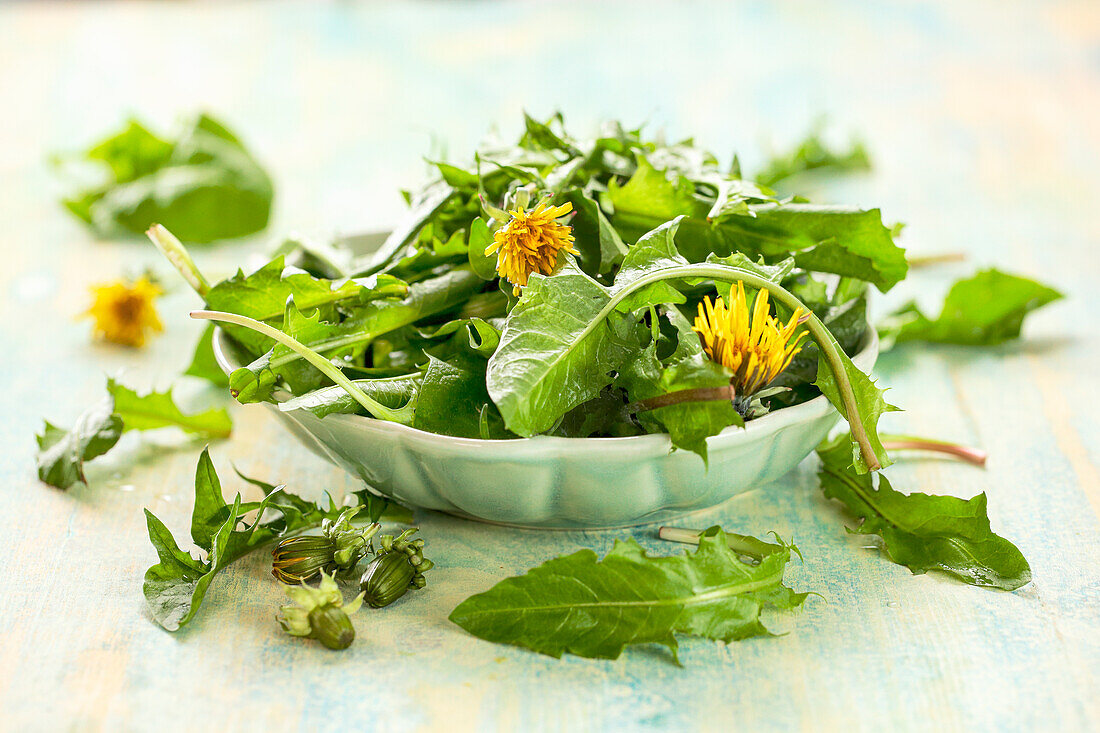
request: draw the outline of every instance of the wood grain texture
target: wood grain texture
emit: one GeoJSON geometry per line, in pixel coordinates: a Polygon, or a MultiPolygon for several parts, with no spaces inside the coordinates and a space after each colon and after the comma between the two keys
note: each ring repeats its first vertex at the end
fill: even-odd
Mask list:
{"type": "MultiPolygon", "coordinates": [[[[1100,350],[1100,9],[1095,2],[884,4],[850,0],[825,4],[488,3],[8,4],[0,7],[0,324],[4,419],[0,425],[0,535],[6,543],[0,585],[0,730],[520,729],[524,730],[731,729],[1081,730],[1100,727],[1100,394],[1095,379],[1100,350]],[[463,155],[494,122],[511,136],[523,107],[544,116],[557,105],[580,131],[609,115],[695,137],[724,155],[737,148],[748,170],[761,160],[760,141],[788,145],[822,112],[842,131],[859,131],[875,157],[876,172],[829,191],[832,200],[882,206],[886,219],[910,222],[903,243],[919,254],[965,250],[970,261],[922,271],[883,300],[882,308],[924,289],[931,304],[953,278],[988,264],[1038,276],[1070,295],[1030,320],[1022,343],[986,350],[905,347],[883,357],[878,371],[904,412],[888,416],[888,429],[976,443],[991,453],[986,470],[939,460],[903,461],[889,471],[895,487],[968,495],[987,490],[994,529],[1017,542],[1033,566],[1035,582],[1014,595],[985,591],[893,566],[864,537],[845,535],[837,509],[819,497],[812,458],[785,478],[683,523],[794,537],[807,556],[792,583],[825,596],[771,623],[787,636],[725,645],[686,640],[678,669],[659,650],[635,649],[617,661],[553,660],[472,639],[445,619],[459,600],[556,554],[589,546],[603,553],[623,533],[522,532],[430,514],[420,517],[435,568],[426,589],[387,609],[357,614],[357,644],[341,655],[284,636],[272,619],[279,596],[261,556],[244,561],[216,581],[192,629],[169,636],[147,618],[139,586],[152,559],[141,510],[148,507],[185,538],[197,446],[169,436],[125,437],[119,453],[90,465],[91,486],[63,494],[36,483],[30,451],[42,417],[65,422],[102,393],[103,375],[123,371],[130,384],[166,386],[176,377],[201,329],[184,315],[196,302],[181,284],[162,301],[167,333],[139,353],[89,344],[89,325],[72,317],[87,306],[87,284],[150,265],[174,282],[152,248],[141,242],[96,242],[56,205],[59,188],[44,161],[49,150],[80,148],[133,111],[159,125],[202,106],[224,116],[267,163],[277,184],[276,233],[294,230],[318,236],[387,226],[401,211],[396,188],[417,182],[425,153],[463,155]]],[[[218,468],[286,482],[304,493],[350,490],[354,482],[297,446],[260,408],[237,408],[235,437],[212,448],[218,468]]],[[[255,241],[203,251],[199,263],[211,273],[226,273],[259,245],[255,241]]],[[[660,549],[652,527],[630,532],[650,549],[660,549]]],[[[181,384],[198,401],[215,396],[181,384]]]]}

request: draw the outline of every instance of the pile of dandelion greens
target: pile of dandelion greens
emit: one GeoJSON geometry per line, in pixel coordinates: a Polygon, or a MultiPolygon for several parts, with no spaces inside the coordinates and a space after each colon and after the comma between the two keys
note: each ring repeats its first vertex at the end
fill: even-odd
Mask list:
{"type": "MultiPolygon", "coordinates": [[[[591,139],[574,138],[557,115],[544,123],[527,118],[518,143],[489,142],[466,164],[433,162],[434,180],[405,195],[410,211],[376,251],[361,257],[338,246],[289,241],[261,268],[213,283],[197,268],[176,230],[155,223],[147,234],[204,302],[192,316],[219,323],[249,362],[225,378],[213,360],[210,323],[186,372],[226,387],[240,403],[271,402],[317,415],[357,414],[446,435],[489,440],[544,435],[594,439],[666,432],[675,448],[706,456],[707,437],[824,394],[850,429],[819,448],[821,488],[858,522],[853,531],[881,537],[886,556],[916,573],[938,570],[975,585],[1014,590],[1031,580],[1028,562],[1011,542],[991,532],[984,493],[970,500],[896,491],[879,471],[892,463],[887,448],[937,450],[980,464],[981,452],[928,439],[879,434],[879,417],[895,408],[851,358],[873,338],[867,315],[868,297],[904,281],[910,264],[878,210],[816,204],[772,189],[795,190],[802,174],[864,169],[870,164],[863,148],[834,152],[816,133],[790,155],[775,158],[753,182],[689,140],[671,144],[609,122],[591,139]]],[[[766,633],[761,611],[799,607],[807,596],[783,584],[794,545],[729,534],[716,527],[703,532],[663,528],[661,538],[698,544],[694,554],[654,558],[632,541],[618,543],[602,560],[588,549],[555,559],[462,602],[449,618],[475,636],[548,654],[614,658],[629,644],[657,642],[676,652],[677,633],[729,641],[766,633]]],[[[355,636],[346,614],[358,608],[362,595],[346,605],[329,572],[346,572],[373,549],[372,532],[349,524],[357,508],[323,507],[259,481],[264,501],[226,503],[206,452],[198,468],[192,536],[207,558],[199,561],[180,550],[163,524],[149,513],[149,534],[161,560],[146,575],[145,593],[155,620],[171,631],[193,619],[210,581],[229,561],[276,541],[275,575],[283,580],[323,579],[319,590],[291,588],[281,621],[288,632],[343,649],[355,636]],[[322,535],[305,541],[297,536],[316,527],[322,535]]],[[[954,285],[938,318],[908,304],[879,325],[884,347],[910,340],[988,346],[1018,337],[1026,314],[1062,296],[1057,291],[1023,277],[989,269],[954,285]]],[[[132,418],[110,401],[90,409],[71,432],[47,424],[39,458],[40,477],[63,488],[84,478],[82,463],[104,453],[132,418]]],[[[362,581],[370,606],[424,585],[422,543],[406,531],[373,560],[362,581]]],[[[222,427],[216,415],[185,416],[172,405],[168,422],[200,434],[222,427]]],[[[356,495],[368,521],[401,509],[364,491],[356,495]]]]}
{"type": "Polygon", "coordinates": [[[870,338],[866,314],[868,290],[889,290],[907,274],[906,258],[878,211],[815,205],[745,180],[689,141],[665,145],[611,123],[595,139],[572,139],[555,119],[545,124],[529,119],[517,145],[486,145],[467,166],[436,163],[437,179],[408,196],[411,212],[376,252],[359,259],[290,246],[255,273],[240,273],[213,285],[195,267],[184,245],[162,226],[148,232],[206,303],[194,316],[219,321],[252,361],[229,376],[231,392],[241,402],[272,402],[290,396],[283,409],[304,407],[320,415],[349,411],[451,436],[490,439],[551,435],[581,438],[669,433],[674,446],[706,456],[706,438],[734,425],[825,394],[850,421],[855,463],[862,471],[890,463],[877,435],[877,417],[890,408],[871,379],[853,366],[850,359],[870,338]],[[708,325],[707,314],[731,304],[727,317],[708,325]]]}

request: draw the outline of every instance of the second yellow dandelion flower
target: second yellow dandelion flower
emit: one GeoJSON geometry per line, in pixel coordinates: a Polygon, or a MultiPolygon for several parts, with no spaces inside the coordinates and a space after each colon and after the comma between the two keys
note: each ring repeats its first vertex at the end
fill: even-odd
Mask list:
{"type": "Polygon", "coordinates": [[[571,227],[556,220],[572,211],[572,206],[569,202],[559,206],[550,206],[544,201],[531,210],[517,209],[510,212],[511,218],[494,236],[494,240],[485,250],[486,255],[497,253],[497,273],[514,285],[513,293],[518,296],[532,273],[551,275],[555,269],[559,252],[576,253],[571,227]]]}
{"type": "Polygon", "coordinates": [[[155,300],[164,292],[154,283],[144,276],[133,282],[120,281],[92,286],[93,305],[82,315],[94,319],[93,332],[96,337],[110,342],[133,347],[144,346],[148,332],[160,332],[164,330],[155,307],[155,300]]]}

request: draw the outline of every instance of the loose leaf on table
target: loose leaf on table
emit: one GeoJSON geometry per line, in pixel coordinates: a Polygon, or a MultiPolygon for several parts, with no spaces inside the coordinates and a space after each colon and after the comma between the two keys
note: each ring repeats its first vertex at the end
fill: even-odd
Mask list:
{"type": "Polygon", "coordinates": [[[114,402],[114,413],[123,420],[124,431],[137,430],[151,430],[166,427],[177,427],[191,435],[207,439],[219,439],[229,437],[232,429],[232,421],[226,410],[221,408],[214,408],[191,414],[184,414],[175,403],[171,390],[164,392],[153,391],[142,395],[112,379],[108,379],[108,391],[114,402]]]}
{"type": "Polygon", "coordinates": [[[986,508],[986,495],[982,493],[968,500],[920,493],[903,494],[893,489],[885,475],[857,474],[851,467],[851,453],[846,436],[818,447],[818,454],[822,461],[819,479],[826,497],[840,500],[860,522],[853,532],[881,536],[887,554],[893,562],[907,566],[917,575],[932,569],[944,571],[970,584],[1013,591],[1031,581],[1030,567],[1018,548],[1006,539],[992,532],[986,508]]]}
{"type": "Polygon", "coordinates": [[[934,320],[927,317],[915,303],[910,303],[892,315],[882,329],[884,339],[899,342],[918,340],[922,341],[968,345],[996,345],[1019,337],[1025,316],[1032,311],[1064,297],[1060,292],[1030,279],[1002,272],[994,268],[980,272],[971,278],[958,281],[951,287],[939,316],[934,320]]]}
{"type": "Polygon", "coordinates": [[[80,415],[72,429],[66,430],[46,421],[43,433],[35,437],[39,448],[36,458],[39,479],[52,486],[66,490],[76,482],[87,483],[83,467],[84,463],[104,454],[116,444],[123,431],[122,419],[113,413],[113,400],[109,397],[98,402],[80,415]]]}
{"type": "Polygon", "coordinates": [[[65,490],[77,482],[86,483],[83,464],[102,455],[114,447],[122,433],[132,430],[151,430],[166,427],[177,427],[191,435],[208,439],[228,438],[232,427],[231,419],[224,409],[215,408],[191,414],[182,412],[172,398],[171,390],[140,395],[113,379],[107,381],[107,396],[80,415],[72,430],[65,430],[46,421],[43,435],[36,436],[39,448],[36,459],[40,481],[65,490]]]}
{"type": "Polygon", "coordinates": [[[464,600],[448,618],[476,637],[495,642],[511,644],[556,657],[566,652],[589,658],[617,658],[627,645],[651,643],[665,644],[676,657],[678,633],[728,642],[769,633],[759,619],[763,607],[789,609],[799,606],[806,597],[782,584],[790,554],[788,546],[770,545],[771,553],[752,565],[728,546],[726,533],[716,526],[702,534],[697,552],[665,557],[652,557],[634,540],[618,541],[602,560],[589,549],[550,560],[520,576],[505,579],[487,591],[464,600]]]}
{"type": "Polygon", "coordinates": [[[123,131],[102,141],[83,154],[85,162],[101,168],[103,183],[78,192],[63,202],[66,207],[102,237],[128,231],[140,235],[156,222],[164,225],[185,241],[201,243],[247,235],[266,228],[274,192],[268,175],[232,132],[208,115],[200,115],[182,128],[176,141],[163,140],[132,119],[123,131]]]}
{"type": "MultiPolygon", "coordinates": [[[[295,534],[320,525],[323,520],[334,518],[343,510],[330,498],[327,508],[256,479],[245,479],[262,489],[265,495],[261,501],[243,501],[239,493],[231,504],[222,497],[221,485],[208,452],[204,450],[197,465],[191,532],[195,544],[206,553],[206,560],[196,559],[180,549],[172,534],[156,516],[146,510],[149,538],[160,560],[145,573],[144,593],[150,612],[159,625],[170,631],[176,631],[194,618],[214,577],[230,563],[246,554],[290,534],[295,534]],[[255,511],[255,519],[248,525],[244,516],[255,511]],[[264,518],[269,511],[275,516],[264,518]]],[[[375,521],[388,513],[389,501],[372,495],[359,498],[366,509],[364,520],[375,521]]],[[[396,514],[403,518],[409,516],[405,510],[396,514]]]]}

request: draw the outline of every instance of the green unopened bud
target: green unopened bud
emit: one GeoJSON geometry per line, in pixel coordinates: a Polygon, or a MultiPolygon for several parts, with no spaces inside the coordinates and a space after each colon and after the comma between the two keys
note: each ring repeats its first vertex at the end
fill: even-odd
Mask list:
{"type": "Polygon", "coordinates": [[[306,536],[284,539],[277,544],[273,551],[273,575],[283,583],[301,583],[314,577],[321,571],[332,573],[353,568],[369,551],[371,538],[379,531],[380,525],[376,523],[362,529],[357,529],[351,525],[351,520],[360,508],[356,507],[345,510],[334,520],[326,520],[322,525],[322,534],[318,536],[306,536]]]}
{"type": "Polygon", "coordinates": [[[308,613],[308,619],[311,629],[311,636],[320,642],[329,649],[340,650],[347,648],[355,640],[355,630],[350,619],[344,610],[332,605],[325,605],[314,609],[308,613]]]}
{"type": "Polygon", "coordinates": [[[277,580],[286,583],[301,583],[315,576],[320,572],[334,564],[334,550],[332,541],[322,536],[303,536],[281,540],[273,550],[273,566],[272,573],[277,580]]]}
{"type": "Polygon", "coordinates": [[[360,581],[360,586],[366,603],[373,608],[380,608],[388,605],[399,599],[411,588],[423,588],[426,583],[423,573],[435,565],[429,560],[424,559],[422,554],[423,540],[408,541],[409,536],[418,530],[414,528],[404,532],[396,538],[385,534],[379,538],[382,551],[370,562],[360,581]]]}
{"type": "Polygon", "coordinates": [[[333,578],[321,571],[322,579],[317,589],[304,585],[285,585],[285,591],[294,604],[280,607],[282,616],[277,619],[287,633],[294,636],[314,638],[330,649],[345,649],[354,641],[355,631],[348,615],[359,609],[363,599],[362,593],[350,603],[345,605],[341,594],[333,578]]]}

